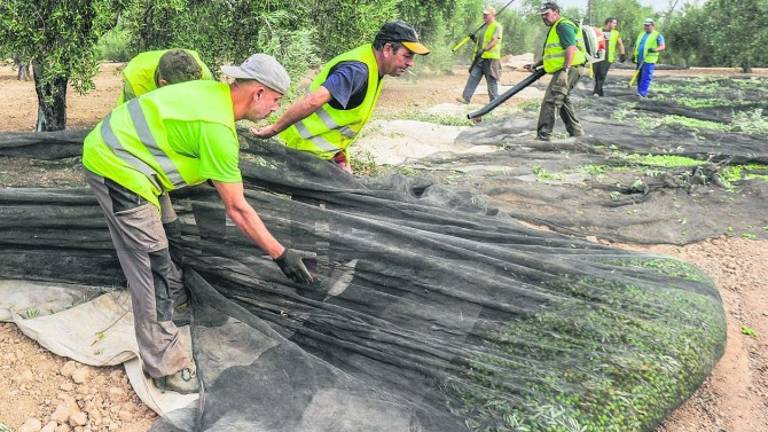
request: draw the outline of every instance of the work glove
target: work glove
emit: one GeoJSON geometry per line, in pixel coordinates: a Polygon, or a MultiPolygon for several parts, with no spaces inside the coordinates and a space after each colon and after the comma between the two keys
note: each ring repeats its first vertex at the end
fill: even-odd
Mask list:
{"type": "Polygon", "coordinates": [[[626,62],[627,57],[626,54],[620,54],[619,57],[619,62],[623,63],[626,62]]]}
{"type": "Polygon", "coordinates": [[[477,36],[474,34],[469,34],[468,37],[473,41],[471,42],[476,42],[477,40],[477,36]]]}
{"type": "Polygon", "coordinates": [[[650,53],[655,53],[657,52],[656,48],[649,48],[648,51],[650,53]]]}
{"type": "Polygon", "coordinates": [[[313,278],[304,263],[303,259],[313,258],[314,254],[298,251],[286,248],[281,256],[275,259],[274,260],[285,275],[287,277],[297,283],[308,285],[313,282],[313,278]]]}

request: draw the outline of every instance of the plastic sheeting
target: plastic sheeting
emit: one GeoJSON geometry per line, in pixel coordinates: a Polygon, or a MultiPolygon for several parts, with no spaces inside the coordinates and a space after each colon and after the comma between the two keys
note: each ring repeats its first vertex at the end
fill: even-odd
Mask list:
{"type": "MultiPolygon", "coordinates": [[[[650,430],[699,386],[724,351],[725,322],[720,298],[709,279],[694,267],[666,258],[618,251],[570,237],[525,228],[473,193],[456,191],[424,179],[396,175],[374,179],[352,178],[323,161],[269,143],[244,141],[250,146],[241,166],[248,187],[247,197],[276,237],[289,246],[319,254],[312,267],[319,281],[308,287],[289,283],[278,268],[226,221],[221,203],[211,188],[203,187],[177,195],[174,200],[183,225],[182,237],[172,245],[184,255],[185,282],[194,299],[191,335],[203,391],[200,400],[165,416],[152,430],[367,431],[493,431],[650,430]]],[[[93,199],[83,190],[16,190],[0,190],[0,276],[103,285],[121,282],[104,222],[93,199]]]]}

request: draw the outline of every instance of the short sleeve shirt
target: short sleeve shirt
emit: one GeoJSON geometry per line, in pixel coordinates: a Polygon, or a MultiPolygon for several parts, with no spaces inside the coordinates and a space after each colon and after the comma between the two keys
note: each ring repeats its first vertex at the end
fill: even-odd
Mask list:
{"type": "Polygon", "coordinates": [[[168,136],[168,141],[178,152],[199,158],[198,172],[200,176],[211,180],[234,183],[243,181],[239,167],[239,142],[230,128],[218,123],[197,121],[165,120],[168,136]]]}
{"type": "MultiPolygon", "coordinates": [[[[644,59],[645,47],[646,42],[650,33],[645,32],[642,37],[639,43],[638,52],[638,63],[642,63],[644,59]]],[[[665,45],[665,41],[660,32],[657,38],[657,46],[665,45]]]]}
{"type": "Polygon", "coordinates": [[[562,22],[557,26],[556,30],[560,40],[561,47],[564,49],[576,45],[576,33],[577,29],[572,25],[568,24],[564,22],[562,22]]]}
{"type": "Polygon", "coordinates": [[[343,110],[357,108],[364,100],[367,92],[369,71],[365,63],[354,61],[342,62],[332,68],[330,73],[326,80],[322,85],[328,90],[331,95],[332,99],[329,103],[333,108],[343,110]]]}

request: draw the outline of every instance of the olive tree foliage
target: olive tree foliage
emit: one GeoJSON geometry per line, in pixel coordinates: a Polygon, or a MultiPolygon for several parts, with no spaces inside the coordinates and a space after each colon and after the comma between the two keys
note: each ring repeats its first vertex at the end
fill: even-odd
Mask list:
{"type": "Polygon", "coordinates": [[[98,70],[98,64],[95,46],[100,36],[115,24],[118,13],[124,5],[122,0],[1,0],[0,5],[0,51],[13,53],[32,62],[38,103],[37,131],[51,131],[64,129],[66,125],[66,99],[67,85],[71,84],[78,93],[84,93],[94,88],[92,78],[98,70]]]}
{"type": "Polygon", "coordinates": [[[220,65],[230,63],[240,63],[254,53],[263,52],[275,56],[294,78],[299,78],[311,67],[319,63],[316,27],[311,22],[310,6],[306,3],[287,0],[213,0],[209,1],[191,0],[133,0],[122,17],[122,23],[131,35],[131,44],[139,51],[173,47],[192,49],[199,52],[212,71],[216,74],[220,65]]]}

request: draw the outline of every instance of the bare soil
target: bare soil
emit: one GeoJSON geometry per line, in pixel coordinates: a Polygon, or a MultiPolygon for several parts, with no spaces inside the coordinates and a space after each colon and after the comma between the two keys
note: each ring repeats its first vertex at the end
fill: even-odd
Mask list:
{"type": "MultiPolygon", "coordinates": [[[[613,244],[617,247],[666,254],[693,263],[706,271],[720,290],[728,320],[728,342],[725,355],[703,386],[659,427],[658,432],[768,432],[768,258],[768,242],[724,237],[682,247],[663,245],[645,246],[613,244]],[[742,325],[756,331],[757,338],[742,334],[742,325]]],[[[62,424],[55,431],[117,431],[140,432],[148,430],[155,416],[133,393],[121,368],[87,368],[89,378],[79,385],[61,372],[67,360],[51,354],[20,333],[13,324],[0,324],[0,423],[6,423],[15,430],[32,417],[45,426],[60,404],[86,413],[86,425],[73,428],[62,424]]],[[[440,77],[388,79],[376,115],[420,111],[441,103],[454,103],[468,76],[463,67],[457,67],[454,74],[440,77]]],[[[0,157],[0,187],[83,185],[78,158],[49,162],[0,157]]],[[[15,73],[8,67],[0,66],[0,129],[8,131],[34,131],[36,115],[36,98],[32,82],[16,82],[15,73]]],[[[120,86],[117,64],[105,64],[95,79],[96,91],[81,96],[70,90],[68,101],[70,127],[87,127],[96,124],[114,105],[120,86]]],[[[682,71],[658,71],[659,76],[742,75],[732,69],[705,69],[682,71]]],[[[525,76],[525,72],[506,70],[502,84],[510,84],[525,76]]],[[[632,71],[614,71],[618,75],[629,75],[632,71]]],[[[757,75],[768,75],[768,70],[756,70],[757,75]]]]}

